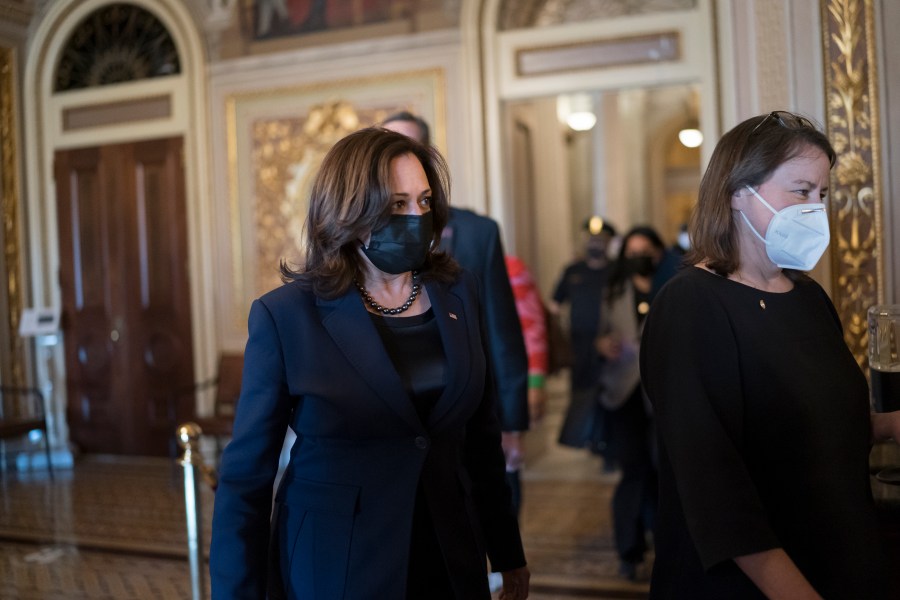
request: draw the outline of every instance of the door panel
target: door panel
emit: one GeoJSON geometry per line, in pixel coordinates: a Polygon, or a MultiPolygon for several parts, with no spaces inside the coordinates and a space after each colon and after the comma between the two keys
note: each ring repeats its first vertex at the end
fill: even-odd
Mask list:
{"type": "Polygon", "coordinates": [[[176,421],[192,413],[192,396],[176,397],[175,390],[188,388],[193,377],[189,289],[188,285],[186,216],[180,139],[168,139],[57,152],[56,159],[57,198],[60,245],[60,281],[63,304],[63,323],[67,369],[68,417],[72,441],[87,452],[163,455],[172,451],[172,435],[176,421]]]}
{"type": "Polygon", "coordinates": [[[171,439],[172,424],[192,414],[193,397],[189,394],[173,395],[172,383],[176,381],[181,388],[189,387],[193,374],[190,328],[190,303],[187,264],[187,243],[186,214],[180,140],[162,140],[135,144],[131,182],[134,190],[133,226],[137,236],[134,248],[134,269],[128,271],[135,279],[131,282],[138,295],[130,304],[135,310],[131,317],[135,324],[135,342],[140,349],[132,368],[142,371],[147,392],[143,396],[142,416],[147,420],[146,444],[153,444],[154,440],[171,439]]]}
{"type": "Polygon", "coordinates": [[[110,337],[115,306],[123,304],[110,273],[115,272],[119,228],[110,226],[115,206],[107,201],[115,182],[108,164],[104,164],[100,147],[57,154],[56,164],[57,197],[60,249],[60,279],[63,315],[62,322],[67,370],[68,415],[73,441],[87,451],[110,452],[122,445],[121,438],[126,435],[119,408],[112,402],[122,395],[109,373],[122,372],[121,353],[117,352],[110,337]]]}

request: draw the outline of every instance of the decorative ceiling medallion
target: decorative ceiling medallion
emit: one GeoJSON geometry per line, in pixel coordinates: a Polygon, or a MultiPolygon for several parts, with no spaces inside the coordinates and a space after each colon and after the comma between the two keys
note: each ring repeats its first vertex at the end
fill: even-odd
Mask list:
{"type": "Polygon", "coordinates": [[[180,61],[174,41],[165,26],[150,12],[134,5],[126,4],[111,4],[98,9],[84,19],[71,34],[64,47],[55,74],[54,91],[60,92],[180,74],[180,61]]]}

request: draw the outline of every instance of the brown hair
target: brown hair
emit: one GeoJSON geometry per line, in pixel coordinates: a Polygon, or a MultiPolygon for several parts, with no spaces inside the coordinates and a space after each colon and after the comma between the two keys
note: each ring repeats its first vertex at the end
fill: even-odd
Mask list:
{"type": "Polygon", "coordinates": [[[391,215],[391,163],[395,158],[408,154],[414,155],[422,165],[431,189],[431,209],[433,216],[433,243],[422,269],[422,277],[451,282],[455,277],[459,267],[446,253],[437,250],[442,230],[449,218],[449,170],[445,161],[437,151],[404,135],[380,128],[373,127],[354,132],[338,142],[326,155],[312,185],[306,224],[305,264],[295,271],[282,261],[281,265],[282,277],[285,282],[296,280],[306,282],[318,296],[331,299],[345,293],[362,268],[362,259],[358,251],[360,240],[371,232],[385,226],[391,215]]]}
{"type": "Polygon", "coordinates": [[[705,263],[708,268],[725,277],[739,268],[740,262],[737,228],[731,204],[732,197],[738,190],[746,185],[756,188],[767,180],[780,165],[798,156],[811,147],[821,149],[834,167],[836,154],[825,134],[806,118],[783,111],[774,112],[750,118],[731,129],[717,143],[700,184],[698,202],[692,213],[689,225],[691,246],[685,257],[686,264],[705,263]]]}

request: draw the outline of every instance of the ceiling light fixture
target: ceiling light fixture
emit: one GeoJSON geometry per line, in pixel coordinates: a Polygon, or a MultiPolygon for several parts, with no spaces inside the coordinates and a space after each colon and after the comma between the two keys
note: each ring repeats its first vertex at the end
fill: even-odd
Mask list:
{"type": "Polygon", "coordinates": [[[559,96],[557,102],[557,112],[559,120],[573,130],[581,132],[590,130],[597,124],[597,118],[594,112],[593,99],[591,94],[582,92],[559,96]]]}
{"type": "Polygon", "coordinates": [[[688,127],[681,129],[678,134],[679,141],[685,146],[689,148],[697,148],[703,143],[703,135],[695,123],[691,123],[688,127]]]}
{"type": "Polygon", "coordinates": [[[567,126],[576,131],[587,131],[593,128],[598,120],[592,112],[584,111],[582,112],[574,112],[568,115],[566,119],[567,126]]]}

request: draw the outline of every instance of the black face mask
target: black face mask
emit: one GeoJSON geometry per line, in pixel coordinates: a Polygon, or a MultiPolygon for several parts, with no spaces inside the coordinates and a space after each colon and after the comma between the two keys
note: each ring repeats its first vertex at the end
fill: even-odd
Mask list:
{"type": "Polygon", "coordinates": [[[597,259],[604,258],[606,254],[605,248],[594,246],[589,246],[586,251],[588,257],[593,259],[597,259]]]}
{"type": "Polygon", "coordinates": [[[420,268],[424,262],[431,245],[433,237],[433,216],[430,211],[422,215],[392,215],[388,223],[382,228],[372,232],[368,246],[363,246],[362,251],[375,267],[386,273],[399,274],[420,268]]]}
{"type": "Polygon", "coordinates": [[[629,257],[625,259],[625,266],[628,273],[646,277],[651,275],[655,272],[656,267],[651,256],[637,256],[633,257],[629,257]]]}

